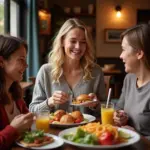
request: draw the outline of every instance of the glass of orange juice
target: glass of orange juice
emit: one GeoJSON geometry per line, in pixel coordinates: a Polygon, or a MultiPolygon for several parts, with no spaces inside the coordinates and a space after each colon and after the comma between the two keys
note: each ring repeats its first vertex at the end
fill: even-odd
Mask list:
{"type": "Polygon", "coordinates": [[[113,103],[109,103],[107,108],[106,109],[106,104],[102,103],[101,106],[101,120],[102,124],[109,124],[113,125],[114,123],[113,118],[114,108],[114,104],[113,103]]]}
{"type": "Polygon", "coordinates": [[[44,130],[44,132],[49,132],[49,111],[43,111],[36,113],[36,129],[40,130],[44,130]]]}

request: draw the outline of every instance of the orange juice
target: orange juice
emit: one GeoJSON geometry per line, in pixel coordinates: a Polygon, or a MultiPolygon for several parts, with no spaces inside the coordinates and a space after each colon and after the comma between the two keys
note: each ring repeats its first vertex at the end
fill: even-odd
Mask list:
{"type": "Polygon", "coordinates": [[[36,120],[36,128],[40,130],[44,130],[44,132],[48,132],[49,130],[49,119],[47,118],[40,118],[36,120]]]}
{"type": "Polygon", "coordinates": [[[36,128],[39,130],[44,130],[44,132],[49,132],[49,112],[39,112],[36,116],[36,128]]]}
{"type": "Polygon", "coordinates": [[[105,104],[102,104],[101,107],[101,118],[102,124],[109,124],[113,125],[114,121],[113,120],[113,115],[114,111],[113,104],[111,107],[110,103],[107,109],[105,104]]]}

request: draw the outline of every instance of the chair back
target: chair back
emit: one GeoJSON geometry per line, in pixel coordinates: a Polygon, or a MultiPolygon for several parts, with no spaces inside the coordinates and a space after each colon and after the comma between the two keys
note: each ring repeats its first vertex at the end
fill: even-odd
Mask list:
{"type": "Polygon", "coordinates": [[[37,77],[32,77],[34,76],[30,77],[29,76],[29,80],[34,83],[33,84],[34,86],[36,78],[37,77]]]}
{"type": "Polygon", "coordinates": [[[108,92],[110,87],[110,83],[112,76],[110,75],[104,75],[104,80],[106,91],[107,96],[108,94],[108,92]]]}

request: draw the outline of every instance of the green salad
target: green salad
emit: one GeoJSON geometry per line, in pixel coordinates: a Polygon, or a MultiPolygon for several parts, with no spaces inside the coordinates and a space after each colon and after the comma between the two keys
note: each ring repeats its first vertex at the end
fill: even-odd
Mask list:
{"type": "Polygon", "coordinates": [[[30,131],[28,131],[24,133],[23,137],[23,141],[27,143],[31,143],[34,142],[35,139],[41,137],[45,136],[44,135],[44,131],[42,130],[37,130],[33,131],[28,132],[30,131]]]}
{"type": "Polygon", "coordinates": [[[79,143],[93,145],[97,145],[98,144],[98,140],[96,136],[87,132],[84,131],[80,128],[78,128],[76,134],[67,134],[63,136],[63,138],[76,143],[79,143]]]}

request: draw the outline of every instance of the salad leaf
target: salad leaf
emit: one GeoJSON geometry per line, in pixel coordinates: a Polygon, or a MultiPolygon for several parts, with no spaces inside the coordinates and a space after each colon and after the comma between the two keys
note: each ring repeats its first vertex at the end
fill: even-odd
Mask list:
{"type": "Polygon", "coordinates": [[[92,145],[97,144],[97,137],[95,135],[91,134],[87,134],[84,139],[83,143],[86,144],[91,144],[92,145]]]}
{"type": "Polygon", "coordinates": [[[71,141],[73,140],[74,136],[75,135],[71,133],[71,134],[64,135],[63,138],[68,140],[71,141]]]}
{"type": "Polygon", "coordinates": [[[36,130],[34,131],[29,131],[31,132],[28,131],[24,133],[23,140],[24,141],[28,143],[34,142],[35,139],[39,137],[43,137],[44,135],[44,131],[42,130],[36,130]]]}
{"type": "Polygon", "coordinates": [[[76,134],[68,134],[64,135],[64,138],[70,141],[77,143],[88,144],[93,145],[98,144],[98,140],[96,136],[92,134],[86,132],[80,128],[78,128],[76,134]]]}

